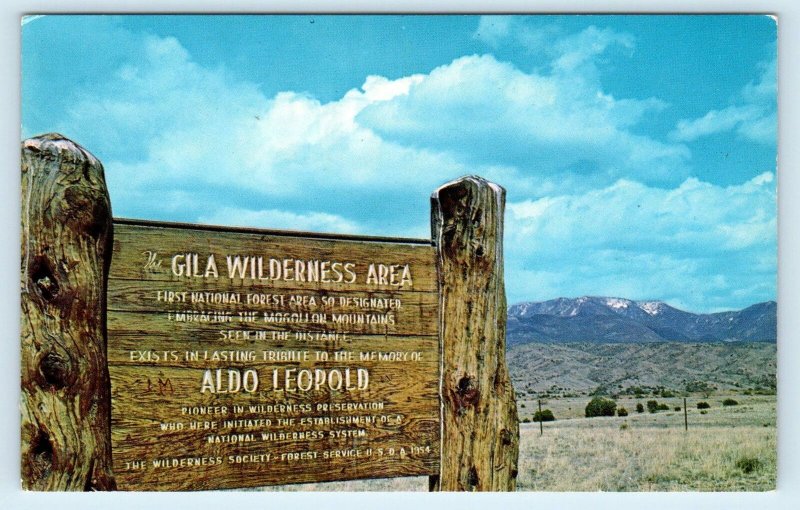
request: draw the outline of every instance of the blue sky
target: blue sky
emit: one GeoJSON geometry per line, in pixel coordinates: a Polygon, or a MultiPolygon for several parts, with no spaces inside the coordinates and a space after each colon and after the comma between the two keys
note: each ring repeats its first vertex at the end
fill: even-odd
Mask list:
{"type": "Polygon", "coordinates": [[[22,137],[56,130],[79,142],[104,161],[115,216],[303,230],[422,237],[429,237],[429,194],[443,182],[474,172],[507,187],[506,283],[509,302],[592,295],[662,300],[691,311],[731,310],[776,297],[777,264],[776,155],[776,24],[766,16],[300,16],[49,16],[26,21],[23,30],[22,137]]]}

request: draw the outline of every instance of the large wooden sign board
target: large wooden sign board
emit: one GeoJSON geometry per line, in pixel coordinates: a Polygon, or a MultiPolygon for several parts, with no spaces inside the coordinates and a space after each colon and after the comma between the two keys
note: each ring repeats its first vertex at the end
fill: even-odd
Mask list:
{"type": "Polygon", "coordinates": [[[113,468],[119,490],[195,490],[438,473],[440,453],[438,298],[435,251],[430,243],[347,237],[300,236],[286,233],[119,220],[114,223],[114,241],[107,296],[108,359],[112,398],[111,425],[113,468]]]}
{"type": "Polygon", "coordinates": [[[505,356],[506,305],[504,288],[502,242],[505,190],[477,176],[466,176],[439,187],[431,196],[432,241],[293,233],[113,219],[101,162],[82,147],[54,132],[21,142],[22,235],[21,240],[21,482],[28,490],[195,490],[428,474],[431,491],[514,491],[518,473],[519,423],[505,356]]]}

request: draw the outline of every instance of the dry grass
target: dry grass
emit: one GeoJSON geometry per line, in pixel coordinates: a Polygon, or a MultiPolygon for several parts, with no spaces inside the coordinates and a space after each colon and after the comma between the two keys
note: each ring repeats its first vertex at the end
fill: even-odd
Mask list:
{"type": "MultiPolygon", "coordinates": [[[[735,396],[741,405],[733,407],[721,407],[725,395],[708,398],[692,398],[689,402],[689,432],[683,431],[683,413],[674,411],[637,414],[634,407],[637,401],[646,402],[646,398],[617,401],[632,413],[626,418],[581,418],[588,398],[550,400],[546,406],[554,411],[558,421],[544,424],[544,435],[539,436],[539,424],[522,424],[521,431],[518,491],[763,491],[775,489],[777,467],[776,424],[776,398],[772,396],[735,396]],[[701,400],[708,401],[713,407],[702,415],[695,405],[701,400]]],[[[427,477],[415,477],[296,485],[268,488],[264,490],[335,491],[427,491],[427,477]]],[[[658,399],[659,402],[682,406],[682,399],[658,399]]],[[[535,409],[525,406],[530,413],[535,409]]]]}
{"type": "Polygon", "coordinates": [[[538,437],[538,430],[527,429],[523,432],[528,438],[522,441],[526,447],[520,462],[519,490],[546,491],[760,491],[775,489],[776,458],[775,428],[741,427],[734,430],[723,427],[710,427],[685,431],[646,427],[622,429],[609,427],[586,428],[578,430],[571,427],[550,429],[546,436],[538,437]],[[760,467],[747,474],[737,466],[737,461],[755,458],[760,467]]]}
{"type": "Polygon", "coordinates": [[[777,459],[774,396],[731,408],[713,407],[706,415],[690,411],[690,427],[688,432],[683,431],[683,414],[676,412],[646,413],[625,418],[580,418],[545,424],[544,435],[540,436],[538,425],[523,425],[521,435],[519,490],[552,491],[761,491],[775,489],[777,459]]]}

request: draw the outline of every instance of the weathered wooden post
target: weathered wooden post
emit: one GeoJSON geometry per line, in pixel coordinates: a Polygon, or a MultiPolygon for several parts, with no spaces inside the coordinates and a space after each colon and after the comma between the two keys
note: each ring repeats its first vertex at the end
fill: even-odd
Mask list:
{"type": "Polygon", "coordinates": [[[688,431],[688,419],[687,400],[684,396],[683,401],[684,419],[685,431],[688,431]]]}
{"type": "Polygon", "coordinates": [[[541,403],[541,399],[538,399],[539,422],[540,426],[540,436],[543,435],[543,417],[541,403]]]}
{"type": "Polygon", "coordinates": [[[22,226],[21,244],[21,468],[23,488],[34,490],[115,490],[115,482],[111,469],[110,420],[110,390],[106,354],[106,283],[112,247],[112,215],[101,163],[83,148],[58,134],[48,134],[23,141],[21,149],[22,226]]]}
{"type": "Polygon", "coordinates": [[[442,425],[440,475],[430,479],[431,490],[454,491],[513,491],[516,487],[519,441],[519,426],[514,394],[505,359],[506,303],[503,270],[503,223],[505,200],[505,189],[479,177],[468,176],[444,185],[432,194],[432,235],[436,246],[440,288],[440,333],[442,345],[442,425]]]}

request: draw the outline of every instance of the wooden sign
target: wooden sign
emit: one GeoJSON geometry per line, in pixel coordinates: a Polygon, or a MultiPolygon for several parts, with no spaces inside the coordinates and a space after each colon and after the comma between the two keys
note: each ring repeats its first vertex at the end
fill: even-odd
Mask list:
{"type": "Polygon", "coordinates": [[[506,310],[502,240],[505,190],[479,177],[467,176],[441,186],[431,196],[432,241],[293,233],[113,219],[101,162],[83,148],[55,132],[23,141],[21,148],[22,231],[21,242],[21,487],[33,490],[195,490],[428,474],[431,491],[514,491],[518,473],[519,427],[515,398],[505,359],[506,310]]]}
{"type": "Polygon", "coordinates": [[[120,490],[195,490],[438,473],[440,432],[438,298],[435,251],[430,242],[312,235],[120,220],[114,222],[114,238],[107,299],[108,363],[111,385],[111,435],[113,468],[120,490]]]}

